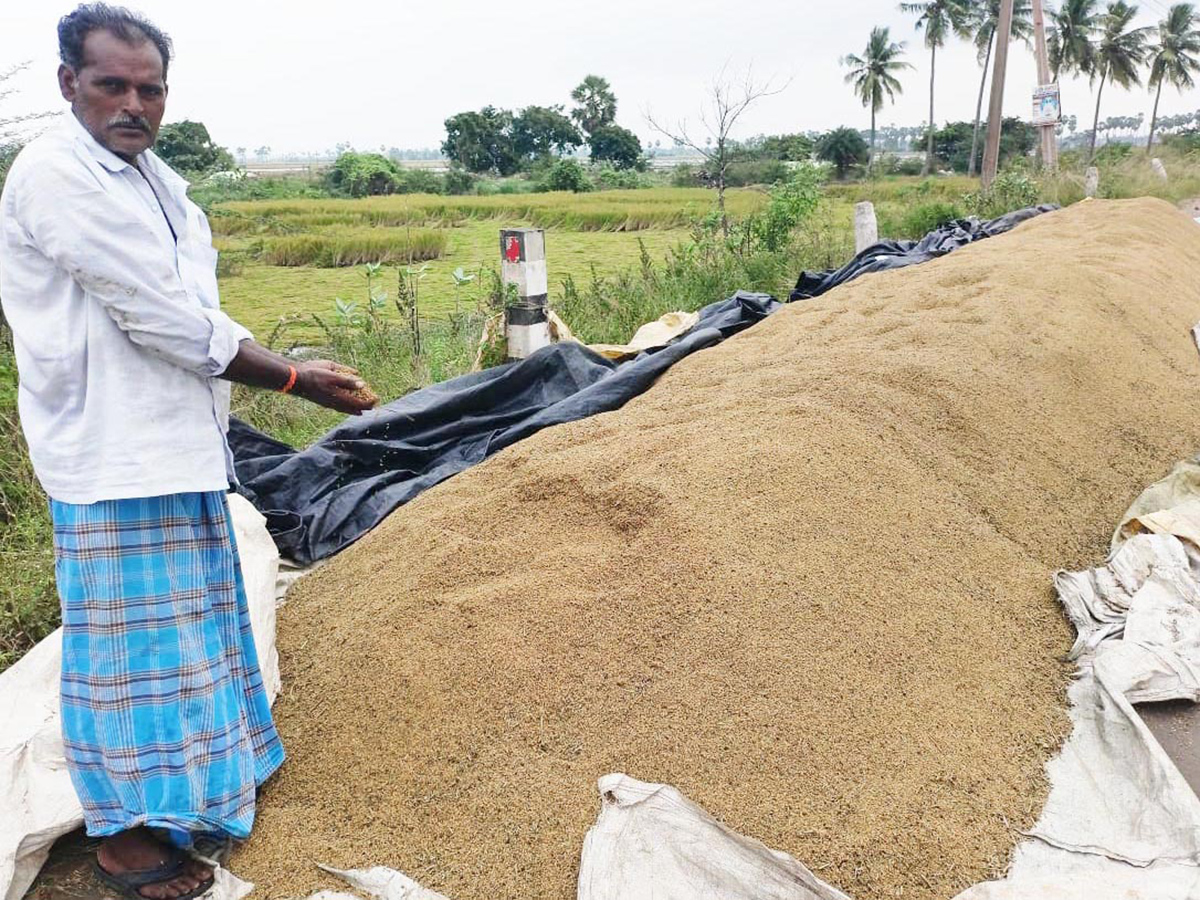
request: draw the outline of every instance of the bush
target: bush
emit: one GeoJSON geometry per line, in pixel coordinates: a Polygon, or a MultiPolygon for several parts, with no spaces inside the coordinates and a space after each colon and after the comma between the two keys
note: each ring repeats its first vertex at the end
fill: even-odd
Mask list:
{"type": "Polygon", "coordinates": [[[673,187],[700,187],[704,185],[698,175],[697,171],[693,166],[685,164],[680,164],[673,167],[671,171],[670,182],[673,187]]]}
{"type": "Polygon", "coordinates": [[[982,190],[965,194],[962,199],[963,205],[971,214],[984,219],[990,219],[1003,215],[1008,212],[1033,205],[1039,202],[1041,191],[1039,183],[1024,172],[1009,171],[998,175],[987,190],[982,190]]]}
{"type": "Polygon", "coordinates": [[[856,129],[841,127],[825,134],[818,141],[816,147],[816,158],[834,165],[838,180],[844,179],[851,170],[865,164],[868,158],[868,145],[856,129]]]}
{"type": "Polygon", "coordinates": [[[616,168],[605,162],[596,168],[594,174],[594,181],[597,187],[602,190],[631,189],[639,189],[651,186],[648,177],[633,169],[616,168]]]}
{"type": "Polygon", "coordinates": [[[546,189],[552,191],[568,191],[577,193],[591,190],[592,185],[583,166],[576,160],[567,158],[556,161],[547,172],[544,182],[546,189]]]}
{"type": "Polygon", "coordinates": [[[801,165],[792,172],[790,178],[773,188],[767,206],[748,220],[748,229],[758,244],[767,251],[773,252],[781,250],[789,243],[792,231],[813,213],[820,200],[821,173],[814,165],[801,165]]]}
{"type": "Polygon", "coordinates": [[[458,166],[452,166],[443,178],[445,192],[450,195],[465,195],[473,192],[478,181],[477,177],[458,166]]]}
{"type": "Polygon", "coordinates": [[[733,162],[727,167],[725,180],[728,187],[740,187],[753,184],[769,185],[784,181],[789,177],[789,167],[781,160],[748,160],[733,162]]]}
{"type": "Polygon", "coordinates": [[[913,206],[907,209],[901,217],[898,233],[887,235],[891,237],[899,237],[919,239],[928,233],[953,221],[964,217],[963,211],[955,204],[943,202],[932,202],[913,206]]]}
{"type": "Polygon", "coordinates": [[[380,154],[368,153],[344,152],[337,159],[326,175],[327,184],[334,193],[357,198],[397,193],[401,182],[400,172],[395,163],[380,154]]]}

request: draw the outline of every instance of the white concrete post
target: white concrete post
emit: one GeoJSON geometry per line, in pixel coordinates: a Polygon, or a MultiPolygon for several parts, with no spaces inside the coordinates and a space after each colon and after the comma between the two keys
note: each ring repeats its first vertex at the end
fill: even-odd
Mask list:
{"type": "Polygon", "coordinates": [[[878,231],[876,215],[873,205],[869,200],[855,204],[854,226],[855,238],[855,250],[856,254],[861,252],[867,247],[878,242],[878,231]]]}
{"type": "Polygon", "coordinates": [[[1085,197],[1094,198],[1098,192],[1099,182],[1099,172],[1096,166],[1087,167],[1085,181],[1085,197]]]}
{"type": "Polygon", "coordinates": [[[1164,165],[1160,158],[1152,158],[1150,162],[1154,172],[1161,180],[1166,181],[1168,180],[1168,175],[1164,165]]]}
{"type": "Polygon", "coordinates": [[[501,273],[506,292],[512,293],[509,284],[515,287],[515,301],[505,297],[505,333],[507,345],[507,355],[510,360],[522,359],[550,343],[547,303],[548,285],[544,231],[540,229],[505,229],[500,231],[501,273]]]}

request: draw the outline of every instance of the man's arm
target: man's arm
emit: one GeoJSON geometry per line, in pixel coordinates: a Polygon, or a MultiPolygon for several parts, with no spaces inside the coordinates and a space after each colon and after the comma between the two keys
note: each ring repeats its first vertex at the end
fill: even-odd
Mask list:
{"type": "Polygon", "coordinates": [[[296,380],[289,392],[319,404],[349,414],[358,414],[372,406],[348,393],[366,386],[356,374],[344,374],[334,370],[336,364],[327,360],[319,360],[294,363],[251,340],[242,340],[236,355],[219,377],[251,386],[274,390],[281,390],[291,378],[292,367],[296,369],[296,380]]]}
{"type": "MultiPolygon", "coordinates": [[[[163,252],[153,231],[134,213],[98,186],[86,170],[56,166],[34,173],[23,185],[17,204],[17,219],[33,247],[63,269],[97,300],[133,342],[173,364],[206,377],[221,377],[259,387],[279,389],[287,383],[293,363],[246,338],[248,333],[219,310],[199,307],[187,294],[173,261],[163,252]]],[[[291,392],[317,403],[346,413],[357,413],[368,407],[347,393],[363,385],[359,379],[332,371],[334,364],[323,360],[296,364],[297,378],[291,392]]]]}

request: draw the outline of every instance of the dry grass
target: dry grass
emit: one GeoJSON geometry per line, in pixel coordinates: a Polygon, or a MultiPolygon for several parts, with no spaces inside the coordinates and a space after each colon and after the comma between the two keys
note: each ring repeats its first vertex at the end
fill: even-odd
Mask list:
{"type": "Polygon", "coordinates": [[[448,239],[445,231],[440,229],[330,229],[320,233],[291,235],[269,238],[264,241],[260,257],[264,264],[274,266],[313,266],[327,268],[345,267],[369,263],[408,263],[439,258],[447,251],[448,239]]]}

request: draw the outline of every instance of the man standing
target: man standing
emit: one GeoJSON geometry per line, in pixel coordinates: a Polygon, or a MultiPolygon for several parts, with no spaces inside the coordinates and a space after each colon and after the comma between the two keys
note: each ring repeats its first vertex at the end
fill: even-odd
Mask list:
{"type": "Polygon", "coordinates": [[[35,470],[50,499],[55,537],[56,576],[63,612],[62,724],[66,759],[90,835],[102,838],[95,863],[100,877],[132,898],[186,898],[200,895],[212,884],[212,869],[185,852],[198,846],[207,856],[224,842],[249,836],[257,788],[284,759],[263,689],[225,496],[233,468],[225,439],[230,380],[292,393],[347,414],[366,407],[349,393],[363,384],[324,361],[294,364],[254,343],[250,333],[219,311],[211,233],[203,213],[185,197],[187,184],[150,151],[164,113],[171,42],[157,27],[126,10],[98,3],[80,6],[59,22],[61,92],[72,107],[61,126],[30,143],[13,163],[0,203],[0,297],[13,333],[20,380],[19,409],[35,470]]]}

